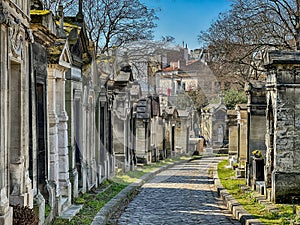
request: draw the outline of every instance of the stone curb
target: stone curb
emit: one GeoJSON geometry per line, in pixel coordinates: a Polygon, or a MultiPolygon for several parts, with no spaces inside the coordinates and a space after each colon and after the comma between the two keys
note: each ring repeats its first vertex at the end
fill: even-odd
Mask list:
{"type": "Polygon", "coordinates": [[[218,195],[220,196],[227,207],[231,212],[232,213],[234,218],[240,221],[242,225],[261,225],[265,224],[263,223],[258,219],[256,219],[253,215],[249,213],[244,209],[242,205],[241,205],[234,199],[232,195],[230,195],[228,191],[224,188],[220,182],[216,168],[214,168],[214,183],[217,188],[218,195]]]}
{"type": "Polygon", "coordinates": [[[166,165],[146,174],[136,181],[136,182],[132,183],[125,188],[106,204],[101,209],[94,218],[91,224],[92,225],[106,225],[109,219],[117,210],[120,204],[130,195],[136,190],[142,186],[143,184],[151,179],[157,174],[165,170],[174,166],[175,165],[187,162],[192,160],[194,159],[191,159],[187,160],[183,160],[169,164],[166,165]]]}

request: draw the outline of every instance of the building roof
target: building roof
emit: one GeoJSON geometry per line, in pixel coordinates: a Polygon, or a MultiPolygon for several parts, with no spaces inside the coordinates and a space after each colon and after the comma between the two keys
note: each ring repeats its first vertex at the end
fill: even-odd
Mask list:
{"type": "Polygon", "coordinates": [[[177,112],[178,110],[178,116],[181,117],[188,117],[190,114],[189,110],[179,110],[178,108],[177,112]]]}

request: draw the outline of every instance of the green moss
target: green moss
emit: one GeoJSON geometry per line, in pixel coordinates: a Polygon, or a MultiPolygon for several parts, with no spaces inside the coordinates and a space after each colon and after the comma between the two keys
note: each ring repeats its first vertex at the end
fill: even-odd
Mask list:
{"type": "Polygon", "coordinates": [[[245,185],[245,179],[235,179],[235,172],[233,169],[225,167],[228,165],[228,160],[224,160],[218,164],[218,175],[221,183],[228,191],[247,211],[258,219],[265,224],[292,224],[291,221],[297,221],[297,219],[293,213],[293,209],[291,205],[283,204],[276,204],[276,206],[280,211],[275,213],[266,211],[266,205],[258,203],[252,191],[242,192],[238,185],[245,185]]]}
{"type": "MultiPolygon", "coordinates": [[[[67,22],[64,21],[63,26],[64,30],[68,33],[70,33],[72,29],[76,28],[77,30],[78,28],[78,34],[80,33],[81,27],[75,24],[74,24],[67,22]]],[[[56,20],[55,22],[58,27],[60,25],[60,21],[56,20]]]]}
{"type": "Polygon", "coordinates": [[[46,218],[50,215],[51,209],[50,205],[48,204],[46,204],[45,207],[45,218],[46,218]]]}

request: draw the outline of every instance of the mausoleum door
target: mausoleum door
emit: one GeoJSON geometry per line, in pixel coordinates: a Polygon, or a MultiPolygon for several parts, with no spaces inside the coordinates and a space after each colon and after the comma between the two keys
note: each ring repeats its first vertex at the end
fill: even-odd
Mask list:
{"type": "Polygon", "coordinates": [[[42,195],[45,197],[47,196],[46,188],[47,170],[46,171],[47,165],[47,158],[46,137],[46,128],[45,123],[46,119],[45,114],[46,116],[46,110],[45,93],[44,84],[41,84],[37,83],[36,89],[37,119],[37,134],[38,138],[37,155],[37,176],[38,188],[42,195]]]}
{"type": "Polygon", "coordinates": [[[171,135],[172,145],[171,143],[172,147],[172,152],[176,151],[175,150],[175,126],[172,126],[172,137],[171,135]]]}
{"type": "Polygon", "coordinates": [[[101,173],[101,178],[103,179],[105,175],[105,152],[106,148],[105,135],[105,116],[106,118],[105,112],[105,108],[106,107],[102,106],[100,108],[100,157],[101,173]]]}
{"type": "Polygon", "coordinates": [[[82,158],[83,156],[81,150],[81,137],[80,133],[82,128],[81,125],[80,121],[81,121],[81,111],[80,103],[80,99],[75,99],[74,108],[74,114],[75,137],[75,161],[76,167],[78,174],[78,188],[82,188],[83,187],[82,174],[82,158]]]}
{"type": "Polygon", "coordinates": [[[267,119],[268,126],[267,135],[267,148],[266,167],[266,185],[267,187],[271,187],[272,183],[272,173],[274,169],[274,119],[272,103],[271,100],[268,106],[267,119]]]}
{"type": "Polygon", "coordinates": [[[24,165],[24,157],[21,151],[21,117],[22,119],[21,110],[21,64],[11,61],[10,68],[11,70],[9,84],[9,142],[10,164],[11,164],[10,169],[10,194],[14,196],[18,196],[21,194],[22,178],[23,177],[22,173],[24,165]]]}

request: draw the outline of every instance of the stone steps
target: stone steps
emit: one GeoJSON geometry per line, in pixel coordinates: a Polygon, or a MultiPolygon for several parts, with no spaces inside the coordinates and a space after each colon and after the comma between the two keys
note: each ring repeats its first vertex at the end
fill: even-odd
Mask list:
{"type": "Polygon", "coordinates": [[[70,206],[64,211],[60,217],[60,218],[65,219],[69,221],[71,221],[72,218],[82,209],[83,205],[72,205],[70,206]]]}
{"type": "Polygon", "coordinates": [[[240,188],[243,192],[252,191],[253,197],[256,199],[259,204],[261,204],[265,205],[267,213],[268,212],[279,212],[279,210],[274,203],[273,203],[266,199],[266,197],[255,191],[254,190],[253,192],[249,186],[241,185],[240,184],[240,188]]]}
{"type": "Polygon", "coordinates": [[[70,204],[67,197],[61,197],[60,202],[60,208],[62,212],[66,210],[69,206],[70,204]]]}

